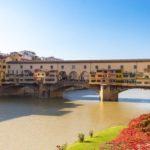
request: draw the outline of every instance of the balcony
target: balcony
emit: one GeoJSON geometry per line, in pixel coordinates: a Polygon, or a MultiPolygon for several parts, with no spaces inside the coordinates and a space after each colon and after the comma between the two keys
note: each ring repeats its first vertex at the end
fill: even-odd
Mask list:
{"type": "Polygon", "coordinates": [[[57,80],[56,76],[47,76],[46,78],[45,76],[43,83],[46,84],[53,84],[57,83],[58,80],[57,80]]]}

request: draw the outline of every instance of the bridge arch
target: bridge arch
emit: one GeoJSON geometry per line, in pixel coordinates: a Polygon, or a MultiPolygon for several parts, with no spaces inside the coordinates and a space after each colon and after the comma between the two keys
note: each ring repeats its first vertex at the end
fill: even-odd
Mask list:
{"type": "Polygon", "coordinates": [[[59,81],[63,80],[67,80],[67,75],[65,71],[60,71],[58,76],[58,80],[61,80],[59,81]]]}
{"type": "Polygon", "coordinates": [[[150,100],[150,89],[138,88],[129,88],[131,89],[127,89],[125,90],[120,92],[119,95],[119,99],[122,101],[138,101],[143,100],[141,101],[146,101],[150,100]]]}
{"type": "Polygon", "coordinates": [[[76,71],[73,71],[69,73],[69,80],[74,81],[78,80],[78,75],[76,71]]]}
{"type": "Polygon", "coordinates": [[[83,81],[88,81],[89,79],[89,73],[87,71],[83,71],[80,76],[80,80],[83,81]]]}

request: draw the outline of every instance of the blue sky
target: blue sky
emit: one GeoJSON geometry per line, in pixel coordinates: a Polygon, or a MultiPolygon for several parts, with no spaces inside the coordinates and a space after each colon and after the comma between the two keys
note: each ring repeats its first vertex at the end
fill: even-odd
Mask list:
{"type": "Polygon", "coordinates": [[[45,56],[53,56],[68,59],[111,59],[134,58],[150,58],[150,0],[0,0],[0,51],[7,53],[11,51],[30,50],[35,51],[38,55],[45,56]]]}

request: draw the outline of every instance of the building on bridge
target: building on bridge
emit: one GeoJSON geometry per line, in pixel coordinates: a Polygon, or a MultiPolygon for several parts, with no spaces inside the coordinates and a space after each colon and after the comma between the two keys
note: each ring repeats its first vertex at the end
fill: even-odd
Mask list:
{"type": "Polygon", "coordinates": [[[6,67],[6,63],[5,59],[6,57],[1,55],[0,58],[0,87],[3,82],[4,82],[5,78],[6,67]]]}
{"type": "MultiPolygon", "coordinates": [[[[132,83],[137,79],[138,79],[138,83],[142,82],[139,80],[145,79],[145,81],[141,83],[147,82],[150,76],[150,60],[148,59],[144,59],[142,60],[97,60],[73,61],[49,61],[51,62],[43,61],[25,61],[11,62],[7,62],[6,67],[6,75],[17,76],[25,74],[26,71],[31,72],[30,76],[35,75],[33,74],[37,71],[35,70],[41,70],[45,72],[55,72],[57,77],[57,80],[83,80],[88,81],[92,84],[100,84],[102,81],[107,83],[108,81],[116,84],[125,83],[132,83]]],[[[56,83],[56,78],[55,81],[56,83]]]]}
{"type": "Polygon", "coordinates": [[[68,81],[76,82],[80,81],[85,82],[90,85],[101,86],[101,97],[105,97],[107,100],[111,98],[117,98],[117,95],[115,94],[123,90],[134,87],[150,87],[150,59],[133,59],[131,60],[80,60],[72,61],[74,60],[62,61],[16,61],[6,62],[5,75],[5,79],[2,83],[3,85],[8,84],[6,85],[13,84],[17,85],[26,84],[40,84],[49,85],[56,84],[60,82],[63,84],[68,81]],[[115,89],[114,93],[111,91],[115,89]],[[108,88],[104,88],[107,86],[108,88]]]}
{"type": "Polygon", "coordinates": [[[42,82],[44,84],[53,84],[57,83],[58,79],[57,78],[57,70],[46,71],[44,70],[35,70],[34,73],[33,77],[34,75],[34,81],[37,81],[37,83],[42,82]]]}

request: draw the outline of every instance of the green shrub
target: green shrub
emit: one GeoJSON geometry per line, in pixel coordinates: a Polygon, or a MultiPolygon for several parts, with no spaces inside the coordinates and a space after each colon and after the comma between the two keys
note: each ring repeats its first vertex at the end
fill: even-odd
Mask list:
{"type": "Polygon", "coordinates": [[[82,133],[80,133],[79,132],[78,137],[79,142],[84,142],[84,137],[86,136],[82,133]]]}
{"type": "Polygon", "coordinates": [[[93,130],[90,130],[89,133],[89,135],[92,139],[93,135],[93,130]]]}

